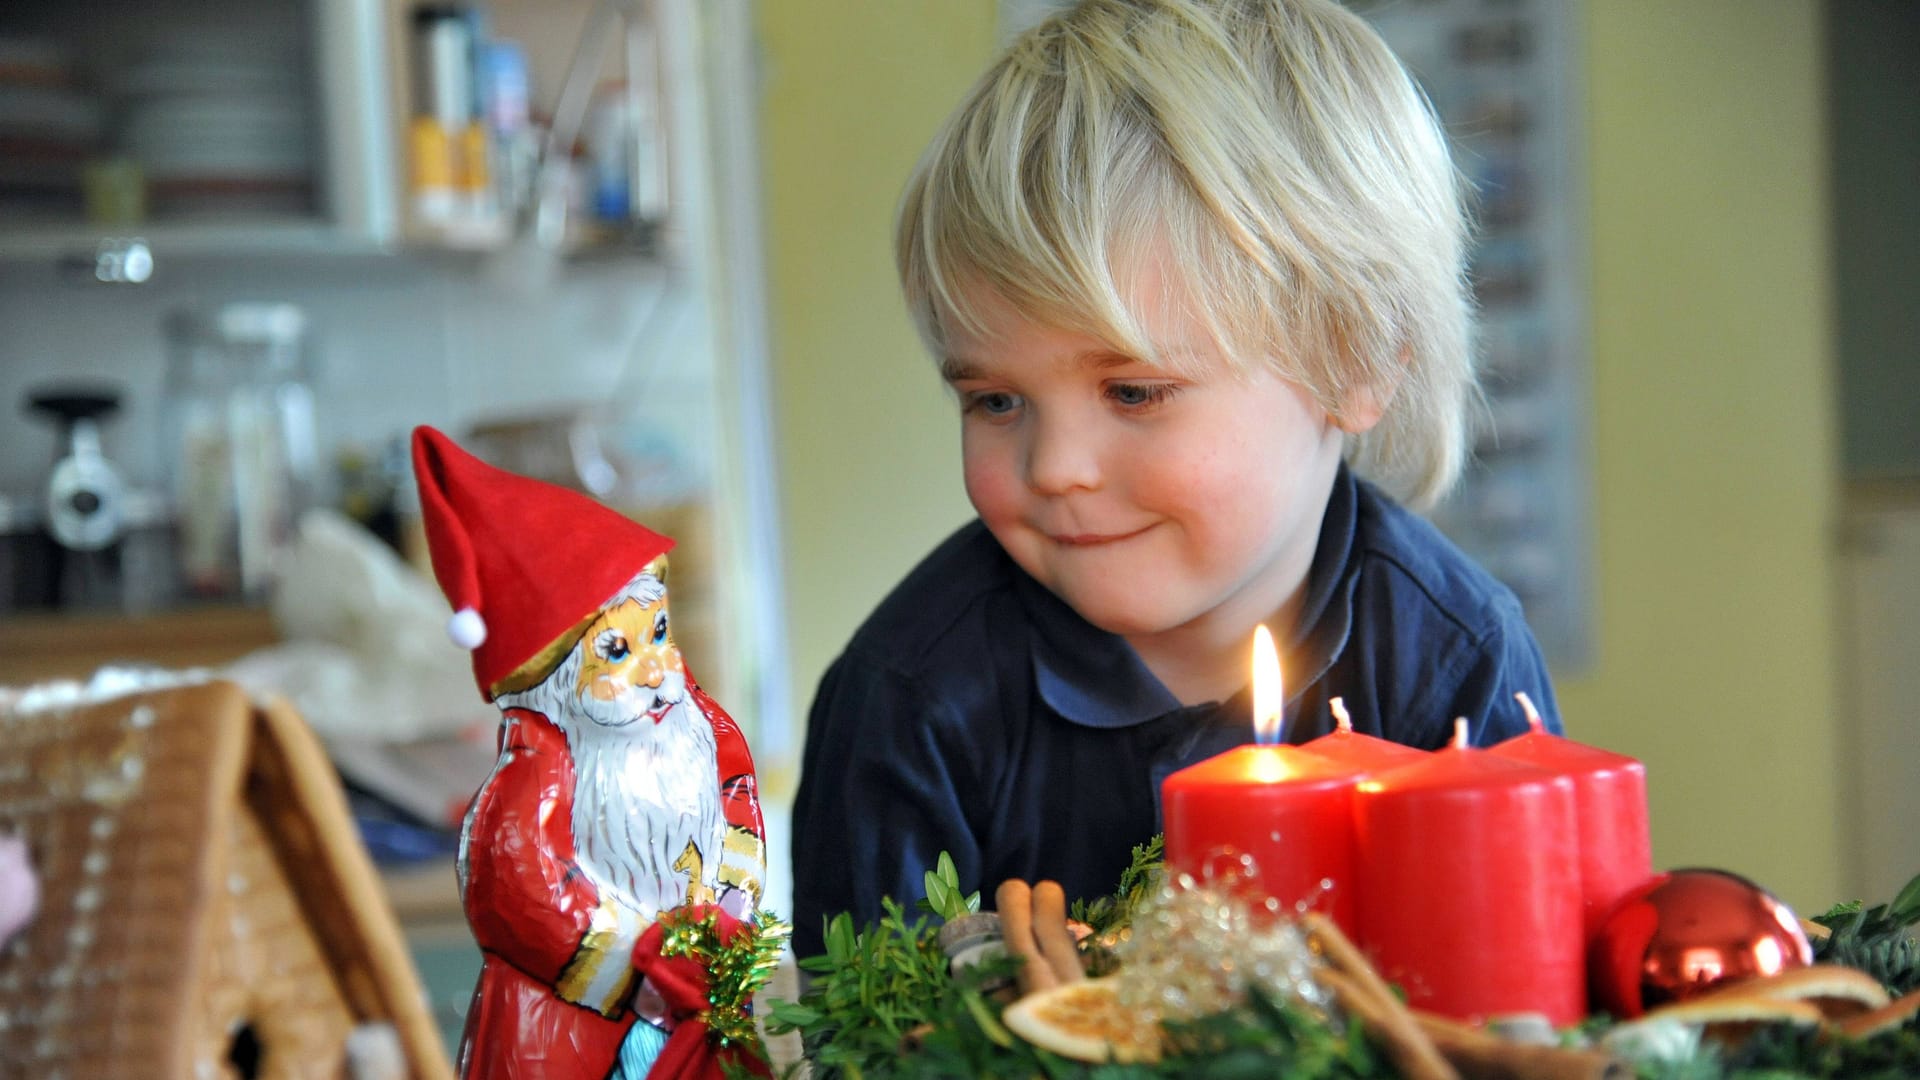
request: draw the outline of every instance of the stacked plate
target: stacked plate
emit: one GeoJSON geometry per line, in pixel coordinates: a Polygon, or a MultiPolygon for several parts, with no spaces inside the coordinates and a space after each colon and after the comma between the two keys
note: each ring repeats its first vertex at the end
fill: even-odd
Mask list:
{"type": "Polygon", "coordinates": [[[180,34],[158,40],[113,80],[123,107],[119,149],[142,167],[155,211],[176,213],[305,212],[313,207],[310,103],[303,59],[296,41],[198,28],[192,35],[180,34]]]}
{"type": "Polygon", "coordinates": [[[52,41],[0,33],[0,217],[30,217],[43,214],[73,214],[80,204],[80,168],[98,150],[104,126],[104,110],[100,102],[77,84],[70,50],[52,41]]]}

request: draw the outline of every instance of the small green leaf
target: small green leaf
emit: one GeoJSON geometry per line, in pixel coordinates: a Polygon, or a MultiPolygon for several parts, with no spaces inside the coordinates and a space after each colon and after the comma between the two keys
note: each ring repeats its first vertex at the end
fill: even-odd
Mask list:
{"type": "Polygon", "coordinates": [[[961,997],[967,1010],[986,1037],[997,1046],[1010,1049],[1014,1044],[1013,1036],[991,1012],[979,994],[973,991],[965,991],[961,997]]]}
{"type": "Polygon", "coordinates": [[[1896,896],[1889,906],[1889,914],[1901,925],[1909,925],[1920,920],[1920,875],[1916,875],[1896,896]]]}
{"type": "Polygon", "coordinates": [[[836,966],[844,965],[852,958],[856,944],[856,938],[850,913],[842,912],[831,919],[826,929],[825,940],[829,956],[836,966]]]}
{"type": "Polygon", "coordinates": [[[946,921],[951,921],[978,909],[979,902],[978,893],[963,897],[960,891],[957,869],[949,853],[942,851],[934,868],[923,873],[925,896],[916,906],[946,921]]]}
{"type": "Polygon", "coordinates": [[[817,1010],[794,1002],[775,999],[770,1002],[770,1015],[774,1022],[794,1028],[804,1027],[818,1023],[824,1015],[817,1010]]]}

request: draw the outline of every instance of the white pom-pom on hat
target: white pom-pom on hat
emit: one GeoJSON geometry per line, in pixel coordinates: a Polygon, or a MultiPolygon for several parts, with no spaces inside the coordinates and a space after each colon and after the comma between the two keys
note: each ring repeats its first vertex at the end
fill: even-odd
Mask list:
{"type": "Polygon", "coordinates": [[[487,628],[484,620],[478,611],[470,606],[453,613],[447,624],[447,633],[451,640],[462,649],[470,651],[477,648],[484,643],[487,637],[487,628]]]}

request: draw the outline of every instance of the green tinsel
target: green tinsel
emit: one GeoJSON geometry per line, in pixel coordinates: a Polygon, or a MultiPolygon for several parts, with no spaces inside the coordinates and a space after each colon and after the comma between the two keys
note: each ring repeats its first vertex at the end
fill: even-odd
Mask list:
{"type": "Polygon", "coordinates": [[[668,912],[659,917],[663,933],[662,956],[677,958],[689,957],[701,962],[708,972],[708,1007],[699,1017],[707,1026],[708,1036],[718,1047],[742,1047],[764,1056],[751,1013],[752,998],[773,976],[791,933],[791,926],[766,911],[756,912],[746,927],[729,942],[721,942],[717,915],[710,911],[697,917],[690,913],[668,912]]]}

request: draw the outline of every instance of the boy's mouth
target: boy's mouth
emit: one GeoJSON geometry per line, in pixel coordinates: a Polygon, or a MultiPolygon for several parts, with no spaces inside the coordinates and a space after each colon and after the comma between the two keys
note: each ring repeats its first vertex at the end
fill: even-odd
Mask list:
{"type": "Polygon", "coordinates": [[[1101,533],[1048,534],[1048,538],[1055,543],[1067,547],[1093,547],[1115,543],[1136,537],[1148,531],[1153,526],[1149,525],[1138,529],[1123,532],[1101,533]]]}

